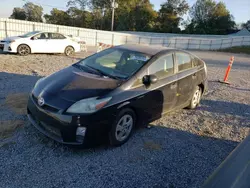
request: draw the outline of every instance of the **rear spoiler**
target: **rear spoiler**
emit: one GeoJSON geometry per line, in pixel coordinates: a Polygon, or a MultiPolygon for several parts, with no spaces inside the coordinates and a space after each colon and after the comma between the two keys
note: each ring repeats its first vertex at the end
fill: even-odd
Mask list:
{"type": "Polygon", "coordinates": [[[201,187],[206,188],[229,188],[227,187],[234,188],[249,188],[250,186],[250,134],[245,140],[236,147],[233,151],[221,164],[205,182],[203,186],[201,187]]]}

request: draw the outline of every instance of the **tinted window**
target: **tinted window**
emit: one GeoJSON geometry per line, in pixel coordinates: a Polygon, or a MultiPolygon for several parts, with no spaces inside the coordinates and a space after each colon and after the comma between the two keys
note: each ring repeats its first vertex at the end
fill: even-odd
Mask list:
{"type": "Polygon", "coordinates": [[[191,58],[188,54],[182,53],[176,53],[176,58],[178,66],[178,70],[181,71],[191,68],[192,68],[192,62],[191,58]]]}
{"type": "Polygon", "coordinates": [[[48,33],[41,33],[39,34],[34,36],[33,38],[36,39],[48,39],[49,37],[48,38],[48,33]]]}
{"type": "Polygon", "coordinates": [[[160,58],[154,62],[154,63],[150,65],[148,69],[149,73],[149,74],[153,74],[157,76],[159,79],[173,74],[174,72],[173,58],[172,54],[165,56],[160,58]]]}
{"type": "Polygon", "coordinates": [[[63,34],[55,33],[49,33],[51,39],[65,39],[65,36],[61,35],[63,34]]]}

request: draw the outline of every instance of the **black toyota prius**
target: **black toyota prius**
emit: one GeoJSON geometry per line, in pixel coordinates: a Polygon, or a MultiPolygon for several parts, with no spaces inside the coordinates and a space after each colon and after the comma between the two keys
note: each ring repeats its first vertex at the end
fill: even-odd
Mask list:
{"type": "Polygon", "coordinates": [[[47,136],[61,143],[75,145],[83,145],[97,141],[100,137],[107,136],[111,145],[117,146],[126,142],[132,134],[134,128],[138,125],[145,125],[161,117],[165,113],[177,109],[187,107],[193,109],[199,104],[202,95],[207,87],[207,70],[204,61],[193,55],[185,51],[160,47],[155,47],[136,45],[121,45],[100,52],[86,58],[60,71],[39,80],[30,94],[29,100],[27,108],[29,120],[38,130],[47,136]]]}

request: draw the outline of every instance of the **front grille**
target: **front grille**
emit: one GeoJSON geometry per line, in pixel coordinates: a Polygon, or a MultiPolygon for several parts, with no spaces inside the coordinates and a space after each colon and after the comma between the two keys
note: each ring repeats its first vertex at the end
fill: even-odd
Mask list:
{"type": "Polygon", "coordinates": [[[4,44],[0,44],[0,49],[3,50],[4,48],[4,44]]]}
{"type": "Polygon", "coordinates": [[[51,126],[48,125],[42,122],[40,122],[40,126],[45,130],[48,132],[53,134],[59,137],[61,137],[61,132],[58,128],[51,126]]]}
{"type": "Polygon", "coordinates": [[[31,111],[28,110],[28,113],[36,123],[36,125],[40,127],[45,131],[48,133],[52,134],[53,135],[59,139],[63,138],[62,137],[61,132],[58,128],[51,126],[50,126],[43,122],[38,120],[37,117],[34,116],[31,111]]]}

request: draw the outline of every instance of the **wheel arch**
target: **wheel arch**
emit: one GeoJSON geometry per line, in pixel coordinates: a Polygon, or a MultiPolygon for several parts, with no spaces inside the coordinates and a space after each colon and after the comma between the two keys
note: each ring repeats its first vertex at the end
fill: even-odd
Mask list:
{"type": "Polygon", "coordinates": [[[202,95],[204,93],[205,87],[203,83],[201,83],[198,85],[202,90],[202,95]]]}
{"type": "Polygon", "coordinates": [[[75,50],[74,46],[70,45],[68,45],[65,47],[65,51],[67,47],[71,47],[75,50]]]}
{"type": "Polygon", "coordinates": [[[135,122],[135,127],[138,127],[139,126],[140,118],[141,120],[140,115],[140,113],[138,109],[135,108],[137,107],[135,107],[129,102],[125,102],[121,104],[117,107],[117,110],[121,111],[121,110],[125,109],[129,109],[133,111],[135,114],[135,118],[136,124],[135,122]]]}
{"type": "Polygon", "coordinates": [[[15,51],[19,52],[18,51],[19,46],[24,45],[28,46],[30,50],[31,54],[32,52],[32,48],[30,47],[31,46],[25,43],[22,43],[17,46],[17,50],[15,51]]]}

